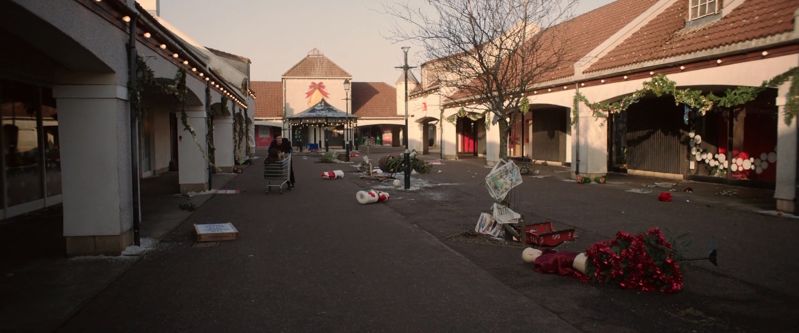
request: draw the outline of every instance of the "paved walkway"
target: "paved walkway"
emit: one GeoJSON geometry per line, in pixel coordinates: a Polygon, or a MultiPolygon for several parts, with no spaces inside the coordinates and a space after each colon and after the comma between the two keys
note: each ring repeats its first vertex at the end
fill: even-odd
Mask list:
{"type": "MultiPolygon", "coordinates": [[[[158,248],[137,261],[126,257],[107,259],[73,259],[47,265],[47,269],[12,271],[12,276],[0,277],[0,291],[4,297],[21,285],[27,287],[0,301],[0,329],[18,329],[80,331],[500,331],[666,332],[681,331],[790,331],[799,325],[798,262],[789,259],[799,248],[793,239],[799,232],[799,221],[754,213],[768,206],[769,191],[685,181],[673,185],[675,202],[661,203],[655,199],[665,181],[639,177],[611,176],[607,185],[579,185],[567,181],[568,169],[542,166],[512,193],[511,202],[529,223],[551,219],[559,228],[576,227],[579,238],[560,249],[579,251],[595,241],[611,238],[617,230],[640,231],[660,225],[671,236],[684,235],[681,249],[689,256],[705,254],[712,246],[720,250],[720,267],[701,262],[684,265],[687,289],[676,295],[640,294],[607,286],[587,285],[571,279],[535,273],[518,259],[522,246],[465,235],[491,203],[482,183],[488,170],[480,159],[446,161],[430,174],[414,177],[414,185],[423,189],[410,192],[393,189],[391,184],[359,179],[350,165],[317,163],[317,155],[295,156],[298,188],[285,194],[263,194],[260,161],[229,182],[225,188],[242,190],[240,194],[215,195],[170,233],[164,235],[158,248]],[[234,222],[242,236],[235,241],[199,245],[193,242],[192,223],[234,222]],[[364,206],[355,203],[354,192],[367,188],[381,188],[392,193],[390,202],[364,206]],[[64,324],[63,309],[81,305],[58,291],[96,296],[64,324]],[[320,171],[335,168],[347,171],[345,180],[327,181],[319,178],[320,171]],[[96,276],[119,276],[111,284],[96,276]],[[691,186],[693,193],[681,191],[691,186]]],[[[372,150],[373,159],[398,149],[372,150]]],[[[165,220],[177,220],[165,205],[165,220]]]]}

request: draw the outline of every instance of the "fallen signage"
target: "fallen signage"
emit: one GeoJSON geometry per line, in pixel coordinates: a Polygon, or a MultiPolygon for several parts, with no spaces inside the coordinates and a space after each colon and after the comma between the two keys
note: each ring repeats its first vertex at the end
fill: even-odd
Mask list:
{"type": "Polygon", "coordinates": [[[198,242],[209,242],[233,240],[238,239],[239,232],[232,223],[220,223],[218,224],[194,224],[194,226],[198,242]]]}

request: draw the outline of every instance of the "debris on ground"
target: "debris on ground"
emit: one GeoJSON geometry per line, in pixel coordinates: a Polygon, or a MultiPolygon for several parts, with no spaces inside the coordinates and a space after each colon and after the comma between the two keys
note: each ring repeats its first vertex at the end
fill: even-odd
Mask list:
{"type": "Polygon", "coordinates": [[[215,224],[194,224],[195,233],[197,238],[197,242],[212,242],[234,240],[238,238],[239,232],[232,223],[219,223],[215,224]]]}
{"type": "Polygon", "coordinates": [[[387,201],[390,197],[389,193],[372,189],[366,191],[360,191],[356,192],[356,200],[361,204],[368,204],[387,201]]]}
{"type": "Polygon", "coordinates": [[[341,170],[331,170],[327,171],[323,171],[320,176],[324,179],[330,179],[328,180],[339,179],[344,178],[344,172],[341,170]]]}
{"type": "Polygon", "coordinates": [[[672,194],[669,192],[661,192],[658,197],[658,200],[662,202],[671,202],[672,200],[672,194]]]}
{"type": "Polygon", "coordinates": [[[657,187],[662,188],[671,188],[677,185],[676,183],[668,182],[656,182],[653,184],[657,187]]]}
{"type": "Polygon", "coordinates": [[[575,230],[574,228],[559,230],[554,230],[551,221],[545,221],[547,222],[528,225],[523,227],[524,233],[524,239],[525,243],[535,245],[552,247],[557,246],[566,241],[573,241],[575,238],[575,230]]]}
{"type": "Polygon", "coordinates": [[[646,189],[631,189],[624,191],[626,192],[642,194],[648,194],[653,192],[652,190],[646,189]]]}
{"type": "Polygon", "coordinates": [[[738,195],[738,194],[737,190],[731,189],[729,190],[723,190],[719,192],[716,193],[716,195],[724,196],[729,197],[733,197],[738,195]]]}

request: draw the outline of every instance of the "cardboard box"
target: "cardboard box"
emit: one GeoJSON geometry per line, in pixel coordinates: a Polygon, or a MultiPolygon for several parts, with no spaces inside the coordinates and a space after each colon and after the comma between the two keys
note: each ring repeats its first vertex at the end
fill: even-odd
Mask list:
{"type": "Polygon", "coordinates": [[[238,238],[239,232],[232,223],[221,223],[219,224],[195,224],[194,227],[198,242],[210,242],[234,240],[238,238]]]}

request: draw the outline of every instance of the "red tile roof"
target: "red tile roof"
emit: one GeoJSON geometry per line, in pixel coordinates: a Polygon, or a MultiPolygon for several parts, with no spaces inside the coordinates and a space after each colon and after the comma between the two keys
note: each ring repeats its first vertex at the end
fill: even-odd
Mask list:
{"type": "Polygon", "coordinates": [[[352,82],[352,104],[353,114],[359,117],[397,117],[396,102],[396,89],[393,87],[383,82],[352,82]]]}
{"type": "MultiPolygon", "coordinates": [[[[659,0],[618,0],[551,27],[534,36],[530,41],[538,44],[534,46],[536,54],[533,61],[539,63],[543,66],[553,66],[553,57],[559,57],[558,62],[553,68],[539,74],[535,81],[539,83],[573,76],[575,63],[657,2],[659,0]]],[[[456,100],[469,97],[472,93],[464,88],[455,92],[450,98],[456,100]]]]}
{"type": "Polygon", "coordinates": [[[586,72],[592,72],[677,56],[788,32],[793,30],[793,16],[799,5],[799,0],[747,0],[725,16],[716,21],[695,29],[685,28],[685,24],[688,14],[688,0],[674,2],[675,3],[590,67],[586,72]]]}
{"type": "Polygon", "coordinates": [[[273,118],[275,117],[282,118],[283,114],[283,106],[282,81],[251,81],[251,88],[254,92],[256,96],[256,107],[255,118],[273,118]]]}
{"type": "Polygon", "coordinates": [[[351,75],[324,55],[317,49],[312,49],[305,58],[304,58],[283,74],[283,77],[301,77],[306,78],[310,77],[315,78],[332,78],[351,77],[351,75]]]}
{"type": "Polygon", "coordinates": [[[574,67],[575,63],[657,2],[659,0],[618,0],[554,26],[541,34],[540,39],[542,43],[541,52],[547,52],[553,48],[563,50],[563,61],[558,64],[556,68],[542,75],[538,82],[546,81],[568,77],[574,75],[574,67]]]}

